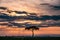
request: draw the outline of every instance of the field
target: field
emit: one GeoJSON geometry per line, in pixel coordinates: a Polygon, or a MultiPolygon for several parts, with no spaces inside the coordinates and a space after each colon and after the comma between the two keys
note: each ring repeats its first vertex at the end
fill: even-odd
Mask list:
{"type": "Polygon", "coordinates": [[[0,37],[0,40],[59,40],[59,38],[53,37],[9,37],[5,36],[7,37],[0,37]]]}

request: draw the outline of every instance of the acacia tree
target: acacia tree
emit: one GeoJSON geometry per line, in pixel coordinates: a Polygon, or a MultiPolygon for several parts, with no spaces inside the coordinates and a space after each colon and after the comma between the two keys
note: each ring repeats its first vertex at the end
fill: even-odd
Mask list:
{"type": "Polygon", "coordinates": [[[29,26],[31,27],[26,27],[25,30],[30,30],[31,28],[32,32],[32,37],[34,37],[34,30],[39,30],[39,28],[35,26],[29,26]]]}

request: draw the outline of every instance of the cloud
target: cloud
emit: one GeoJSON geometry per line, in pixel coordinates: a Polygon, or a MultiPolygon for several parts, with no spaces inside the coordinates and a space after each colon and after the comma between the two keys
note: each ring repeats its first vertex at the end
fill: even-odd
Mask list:
{"type": "Polygon", "coordinates": [[[53,20],[45,20],[47,21],[42,21],[41,25],[45,25],[52,26],[60,26],[60,19],[59,21],[53,20]]]}
{"type": "Polygon", "coordinates": [[[0,2],[0,6],[4,6],[11,10],[26,11],[29,12],[33,13],[31,12],[33,12],[37,14],[38,16],[38,14],[41,15],[60,15],[60,10],[55,10],[59,8],[53,7],[55,6],[60,6],[60,1],[58,0],[52,0],[54,1],[48,0],[36,0],[38,1],[34,0],[1,0],[0,2]],[[44,4],[45,3],[50,4],[48,5],[41,5],[39,4],[44,4]],[[54,6],[49,6],[52,5],[54,6]],[[24,6],[24,7],[23,8],[23,6],[24,6]]]}
{"type": "MultiPolygon", "coordinates": [[[[39,20],[39,23],[41,20],[43,24],[49,25],[51,26],[54,25],[58,25],[59,27],[60,25],[59,25],[60,23],[59,23],[60,21],[58,23],[58,19],[59,21],[60,19],[60,7],[59,2],[56,0],[55,1],[53,0],[54,1],[48,0],[36,0],[38,1],[32,0],[1,0],[0,3],[0,7],[1,5],[0,9],[6,9],[7,7],[7,10],[10,10],[15,12],[16,14],[21,12],[22,10],[22,14],[24,10],[25,14],[30,13],[31,11],[32,14],[28,16],[24,17],[26,16],[10,16],[2,13],[2,15],[0,12],[0,18],[1,20],[0,21],[7,21],[8,22],[7,25],[10,26],[12,25],[11,24],[13,25],[12,26],[21,26],[22,24],[21,25],[18,23],[12,22],[14,23],[10,23],[9,22],[9,21],[13,22],[12,21],[20,19],[29,20],[31,20],[28,22],[32,22],[31,21],[34,23],[39,20]],[[54,24],[50,23],[50,24],[48,22],[44,23],[44,21],[48,20],[52,20],[53,20],[57,22],[57,23],[55,23],[52,21],[53,23],[54,24]],[[32,21],[32,20],[36,20],[36,21],[32,21]],[[36,16],[39,15],[41,16],[36,16]],[[54,16],[49,16],[52,15],[54,16]],[[57,2],[56,3],[56,1],[57,1],[57,2]],[[35,13],[35,14],[34,15],[34,13],[35,13]],[[47,24],[47,23],[48,23],[49,24],[47,24]]],[[[10,14],[10,13],[9,12],[9,14],[10,14]]]]}
{"type": "MultiPolygon", "coordinates": [[[[33,25],[37,26],[37,25],[41,26],[39,25],[40,23],[42,27],[44,25],[55,26],[60,26],[60,20],[59,22],[60,18],[60,15],[53,15],[55,16],[44,15],[39,17],[35,15],[37,14],[32,14],[28,16],[25,17],[25,16],[20,17],[22,16],[9,16],[5,14],[0,14],[0,22],[9,22],[5,24],[3,23],[4,24],[0,24],[0,25],[4,25],[13,26],[22,27],[24,24],[25,27],[28,26],[32,25],[31,26],[33,25]],[[22,19],[24,20],[20,21],[22,20],[19,21],[17,20],[22,19]],[[51,21],[49,21],[50,19],[51,21]],[[53,20],[54,21],[52,21],[52,20],[53,20]],[[46,21],[47,21],[47,22],[46,23],[46,21]],[[29,25],[29,23],[30,23],[30,24],[29,25]]],[[[28,13],[26,12],[24,12],[24,13],[28,13]]],[[[23,12],[22,12],[22,13],[23,13],[23,12]]]]}
{"type": "Polygon", "coordinates": [[[0,9],[6,10],[8,8],[4,7],[0,7],[0,9]]]}
{"type": "Polygon", "coordinates": [[[53,6],[53,9],[56,10],[60,10],[60,6],[53,6]]]}

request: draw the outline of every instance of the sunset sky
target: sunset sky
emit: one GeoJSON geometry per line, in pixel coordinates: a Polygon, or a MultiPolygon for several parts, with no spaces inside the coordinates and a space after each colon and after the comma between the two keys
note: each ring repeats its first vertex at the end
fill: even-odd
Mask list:
{"type": "Polygon", "coordinates": [[[40,27],[41,25],[46,26],[50,26],[48,27],[43,27],[39,28],[38,32],[37,30],[34,31],[35,35],[42,35],[40,34],[45,35],[50,35],[48,36],[56,35],[60,35],[60,15],[59,17],[60,13],[60,0],[0,0],[0,36],[28,36],[26,35],[31,36],[32,34],[31,30],[27,31],[29,30],[24,30],[24,27],[28,27],[33,25],[38,26],[40,27]],[[23,28],[18,28],[21,27],[23,28]],[[46,16],[47,15],[49,16],[46,16]],[[29,31],[30,31],[30,32],[29,33],[29,31]]]}
{"type": "Polygon", "coordinates": [[[41,14],[39,15],[60,15],[59,11],[60,13],[60,10],[53,10],[56,9],[52,6],[60,6],[60,0],[0,0],[0,6],[2,6],[6,7],[10,10],[12,10],[25,11],[29,12],[40,13],[37,15],[41,14]],[[46,4],[44,3],[48,4],[50,5],[40,5],[42,4],[46,4]]]}

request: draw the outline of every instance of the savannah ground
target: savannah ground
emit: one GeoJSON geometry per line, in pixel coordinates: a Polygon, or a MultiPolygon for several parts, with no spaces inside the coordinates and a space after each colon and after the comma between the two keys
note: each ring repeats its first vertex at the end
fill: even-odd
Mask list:
{"type": "Polygon", "coordinates": [[[5,36],[7,37],[0,37],[0,40],[59,40],[59,38],[57,37],[11,37],[5,36]]]}

